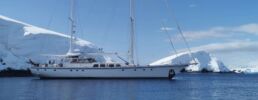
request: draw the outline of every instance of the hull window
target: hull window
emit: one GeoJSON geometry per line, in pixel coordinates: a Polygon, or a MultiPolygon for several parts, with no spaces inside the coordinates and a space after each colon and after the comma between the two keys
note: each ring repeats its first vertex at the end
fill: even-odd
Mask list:
{"type": "Polygon", "coordinates": [[[120,64],[116,64],[116,67],[121,67],[121,65],[120,64]]]}
{"type": "Polygon", "coordinates": [[[114,67],[114,64],[109,64],[109,67],[114,67]]]}
{"type": "Polygon", "coordinates": [[[105,64],[100,64],[100,67],[105,67],[105,64]]]}
{"type": "Polygon", "coordinates": [[[99,65],[98,64],[94,64],[93,67],[99,67],[99,65]]]}

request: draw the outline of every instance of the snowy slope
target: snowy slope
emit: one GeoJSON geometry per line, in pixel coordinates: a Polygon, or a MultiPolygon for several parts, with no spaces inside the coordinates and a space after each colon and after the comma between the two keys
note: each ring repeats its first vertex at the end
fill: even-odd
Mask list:
{"type": "MultiPolygon", "coordinates": [[[[198,64],[196,65],[191,65],[186,68],[186,70],[192,72],[190,71],[196,72],[200,71],[204,69],[209,70],[207,71],[218,72],[229,72],[229,69],[220,61],[216,58],[211,56],[208,52],[202,51],[196,51],[192,53],[193,57],[194,57],[198,64]]],[[[160,65],[173,64],[171,65],[178,64],[187,64],[193,61],[189,55],[188,52],[184,52],[182,53],[178,53],[180,54],[170,56],[159,60],[152,63],[149,65],[160,65]]]]}
{"type": "MultiPolygon", "coordinates": [[[[45,62],[46,56],[42,57],[42,54],[64,54],[68,51],[70,38],[67,35],[60,33],[37,27],[29,24],[12,19],[4,16],[0,15],[0,60],[2,60],[2,62],[0,62],[0,70],[9,67],[16,69],[22,69],[27,68],[30,66],[25,62],[29,59],[40,62],[45,62]]],[[[81,39],[77,38],[74,44],[76,48],[80,50],[80,52],[98,52],[99,50],[96,46],[89,42],[81,39]]],[[[103,57],[99,59],[101,60],[105,60],[103,57]]]]}

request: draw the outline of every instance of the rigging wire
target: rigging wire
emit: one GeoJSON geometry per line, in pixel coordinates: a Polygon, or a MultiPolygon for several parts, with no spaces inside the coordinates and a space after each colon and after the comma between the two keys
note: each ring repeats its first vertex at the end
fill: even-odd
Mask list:
{"type": "MultiPolygon", "coordinates": [[[[139,53],[139,48],[138,50],[139,46],[137,43],[139,43],[136,41],[138,41],[137,37],[139,37],[138,33],[137,35],[136,33],[136,37],[135,39],[134,37],[135,45],[135,53],[136,61],[136,65],[139,65],[140,64],[139,53]]],[[[135,27],[136,27],[136,26],[135,25],[135,27]]]]}
{"type": "MultiPolygon", "coordinates": [[[[53,11],[48,13],[50,13],[49,20],[48,20],[46,28],[49,29],[51,29],[52,23],[53,25],[54,18],[57,13],[56,12],[58,8],[58,6],[54,6],[53,10],[51,10],[53,11]]],[[[47,44],[49,44],[49,38],[43,36],[42,39],[43,37],[43,42],[41,44],[41,48],[39,52],[39,53],[44,54],[42,53],[46,53],[45,47],[46,48],[47,48],[47,44]]],[[[57,4],[58,0],[55,0],[54,3],[55,4],[57,4]]],[[[55,46],[54,48],[56,48],[55,46]]]]}
{"type": "MultiPolygon", "coordinates": [[[[191,57],[194,62],[194,64],[197,64],[197,62],[194,57],[193,58],[192,52],[190,48],[189,44],[186,39],[184,35],[180,25],[175,15],[176,14],[172,12],[174,11],[170,12],[173,14],[171,15],[174,20],[178,30],[181,36],[182,37],[185,44],[186,45],[189,52],[190,57],[191,57]]],[[[169,9],[168,1],[167,0],[163,0],[165,1],[166,8],[169,9]]]]}
{"type": "Polygon", "coordinates": [[[164,22],[162,23],[162,27],[163,27],[165,32],[169,39],[170,45],[171,45],[173,50],[174,50],[176,57],[178,57],[178,53],[176,49],[172,40],[172,38],[167,29],[166,30],[166,26],[164,22]]]}
{"type": "MultiPolygon", "coordinates": [[[[96,0],[92,0],[92,1],[89,0],[89,2],[94,2],[91,4],[93,5],[88,6],[88,9],[86,10],[84,10],[83,15],[87,15],[82,18],[81,18],[79,14],[80,14],[82,13],[79,13],[79,9],[78,12],[78,22],[81,22],[81,23],[76,24],[81,28],[77,28],[81,30],[80,31],[82,38],[86,39],[87,37],[87,25],[89,24],[83,23],[80,21],[83,21],[79,19],[88,19],[94,14],[91,12],[95,12],[92,10],[94,10],[96,6],[94,5],[93,4],[96,4],[96,0]]],[[[79,2],[78,5],[80,4],[79,2]]]]}
{"type": "MultiPolygon", "coordinates": [[[[111,28],[114,24],[114,22],[115,24],[114,19],[117,19],[115,17],[117,16],[117,12],[118,4],[117,4],[113,5],[114,6],[110,9],[112,10],[110,11],[114,13],[109,13],[110,16],[111,14],[110,18],[107,19],[109,19],[106,25],[106,28],[104,32],[103,31],[103,36],[101,40],[102,40],[102,44],[101,42],[103,48],[104,47],[107,45],[107,41],[109,40],[109,36],[111,29],[111,28]]],[[[116,0],[115,0],[115,2],[119,2],[116,0]]]]}
{"type": "MultiPolygon", "coordinates": [[[[53,11],[52,9],[53,13],[52,11],[49,17],[49,20],[47,24],[47,29],[50,29],[50,27],[52,23],[56,13],[55,11],[56,11],[58,7],[56,6],[55,5],[53,11]]],[[[57,2],[58,0],[53,1],[56,2],[53,4],[57,4],[57,2]]]]}

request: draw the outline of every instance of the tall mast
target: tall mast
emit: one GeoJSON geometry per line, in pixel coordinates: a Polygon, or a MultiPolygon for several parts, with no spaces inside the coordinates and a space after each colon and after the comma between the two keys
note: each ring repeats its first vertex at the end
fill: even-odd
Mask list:
{"type": "Polygon", "coordinates": [[[75,3],[74,2],[76,1],[72,0],[71,0],[70,11],[70,15],[69,19],[70,23],[70,45],[68,53],[73,53],[73,49],[74,35],[76,31],[75,32],[75,28],[74,13],[74,9],[75,5],[74,7],[75,3]]]}
{"type": "Polygon", "coordinates": [[[128,54],[129,58],[129,63],[133,65],[134,65],[134,50],[135,44],[134,46],[135,39],[134,35],[135,37],[135,22],[134,7],[134,0],[130,0],[130,46],[128,54]]]}

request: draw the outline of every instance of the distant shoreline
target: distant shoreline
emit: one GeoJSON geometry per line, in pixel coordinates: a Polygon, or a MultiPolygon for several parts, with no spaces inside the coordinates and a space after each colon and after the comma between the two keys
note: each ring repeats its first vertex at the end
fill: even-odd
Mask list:
{"type": "Polygon", "coordinates": [[[6,68],[8,69],[1,70],[0,73],[0,77],[28,77],[32,76],[32,74],[30,70],[28,69],[24,69],[16,70],[18,69],[6,68]]]}
{"type": "Polygon", "coordinates": [[[218,72],[211,71],[205,68],[204,68],[199,71],[189,71],[185,69],[181,70],[182,73],[237,73],[235,71],[231,71],[225,72],[222,71],[218,72]]]}

